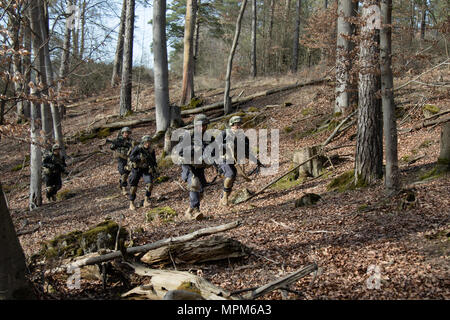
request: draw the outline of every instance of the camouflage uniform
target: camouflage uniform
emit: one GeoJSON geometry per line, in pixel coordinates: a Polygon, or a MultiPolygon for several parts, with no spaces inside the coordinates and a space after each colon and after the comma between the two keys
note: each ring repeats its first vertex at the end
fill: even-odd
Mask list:
{"type": "MultiPolygon", "coordinates": [[[[193,218],[199,220],[203,218],[203,214],[200,213],[200,203],[203,197],[204,187],[206,186],[205,169],[211,165],[205,163],[203,159],[197,163],[186,163],[186,159],[182,159],[184,156],[186,151],[189,153],[190,159],[194,159],[196,149],[202,152],[197,152],[203,155],[203,152],[210,143],[204,142],[201,136],[197,138],[195,134],[191,133],[189,137],[191,145],[185,150],[181,149],[177,156],[179,156],[182,170],[181,177],[183,181],[187,182],[189,193],[190,205],[185,214],[187,219],[191,219],[193,218]]],[[[194,125],[207,125],[209,122],[205,115],[197,115],[194,120],[194,125]]]]}
{"type": "Polygon", "coordinates": [[[141,144],[135,147],[134,147],[130,154],[129,159],[131,169],[131,173],[129,177],[130,191],[129,197],[130,203],[130,209],[135,210],[134,202],[136,195],[137,188],[140,178],[142,177],[145,183],[146,195],[144,202],[144,207],[149,206],[149,200],[153,187],[153,181],[156,177],[157,173],[156,169],[157,165],[155,151],[150,145],[148,149],[144,147],[145,142],[151,143],[151,136],[143,136],[141,144]]]}
{"type": "Polygon", "coordinates": [[[114,156],[118,162],[118,169],[120,176],[119,185],[122,190],[122,192],[125,196],[127,193],[126,188],[128,184],[127,183],[128,177],[130,173],[128,166],[127,168],[128,156],[131,151],[137,144],[133,139],[123,137],[123,133],[126,131],[131,133],[131,131],[127,126],[121,130],[120,136],[115,140],[111,141],[112,143],[111,148],[114,152],[114,156]]]}
{"type": "MultiPolygon", "coordinates": [[[[242,130],[234,131],[230,129],[226,129],[220,133],[216,138],[216,142],[223,144],[223,158],[218,167],[219,174],[225,177],[224,178],[223,195],[220,204],[228,207],[228,199],[233,187],[237,174],[236,163],[240,163],[243,159],[238,158],[240,155],[237,149],[239,144],[244,146],[243,155],[245,159],[249,159],[254,162],[259,166],[262,164],[259,161],[250,151],[250,145],[249,140],[242,130]]],[[[237,123],[242,123],[242,118],[238,116],[235,116],[230,119],[229,123],[230,127],[237,123]]]]}
{"type": "Polygon", "coordinates": [[[57,191],[61,189],[62,183],[61,174],[66,172],[66,165],[64,156],[54,151],[61,149],[59,145],[55,144],[52,148],[52,153],[46,154],[42,160],[43,174],[43,179],[47,187],[46,196],[48,200],[56,201],[56,197],[57,191]]]}

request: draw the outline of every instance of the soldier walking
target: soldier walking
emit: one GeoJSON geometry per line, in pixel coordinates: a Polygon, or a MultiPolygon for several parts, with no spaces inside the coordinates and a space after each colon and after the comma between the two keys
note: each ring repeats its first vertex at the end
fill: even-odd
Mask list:
{"type": "Polygon", "coordinates": [[[242,123],[242,118],[239,116],[233,116],[229,121],[230,128],[223,131],[216,138],[216,142],[222,144],[223,148],[223,155],[218,167],[219,167],[219,173],[224,176],[223,189],[223,194],[220,203],[223,206],[229,206],[229,197],[232,191],[233,186],[236,179],[237,171],[236,165],[242,161],[239,157],[242,153],[245,158],[257,164],[258,168],[262,165],[255,155],[250,150],[250,146],[249,139],[241,129],[242,123]],[[240,154],[238,151],[238,147],[240,146],[244,148],[240,154]]]}
{"type": "Polygon", "coordinates": [[[65,157],[61,155],[61,148],[59,144],[53,144],[51,153],[44,156],[42,163],[43,169],[43,179],[46,185],[46,196],[48,200],[56,201],[56,195],[58,191],[62,188],[62,183],[61,174],[66,172],[66,168],[65,157]]]}
{"type": "Polygon", "coordinates": [[[120,175],[119,184],[123,195],[127,195],[127,182],[130,172],[129,168],[127,166],[128,156],[131,151],[137,144],[131,137],[131,129],[128,127],[124,127],[121,131],[119,136],[114,140],[106,140],[112,143],[110,148],[114,151],[114,158],[116,158],[118,162],[118,170],[120,175]]]}
{"type": "Polygon", "coordinates": [[[130,154],[129,159],[131,168],[131,173],[129,177],[130,191],[129,198],[131,211],[136,209],[134,203],[136,196],[137,188],[140,178],[143,177],[146,192],[144,202],[144,207],[148,207],[150,204],[150,198],[153,187],[153,182],[157,175],[157,166],[155,150],[151,146],[151,138],[148,134],[142,137],[140,144],[133,148],[130,154]]]}
{"type": "Polygon", "coordinates": [[[178,155],[179,159],[178,163],[181,163],[181,167],[182,171],[181,176],[183,181],[187,182],[189,193],[189,200],[190,204],[185,213],[185,219],[192,219],[201,220],[204,216],[200,211],[200,203],[203,197],[204,188],[206,186],[205,169],[211,165],[205,162],[203,158],[203,152],[209,143],[203,142],[203,135],[206,131],[209,120],[203,113],[194,117],[194,132],[189,134],[189,136],[184,138],[190,140],[190,146],[185,149],[181,149],[178,155]],[[202,155],[202,159],[195,159],[196,154],[202,155]],[[191,157],[185,160],[184,156],[191,157]]]}

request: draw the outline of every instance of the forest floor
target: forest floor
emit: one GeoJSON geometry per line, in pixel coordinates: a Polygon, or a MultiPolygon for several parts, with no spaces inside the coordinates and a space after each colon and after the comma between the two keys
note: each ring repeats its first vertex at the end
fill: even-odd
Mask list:
{"type": "MultiPolygon", "coordinates": [[[[44,204],[32,212],[28,211],[28,187],[30,171],[26,158],[29,154],[29,145],[12,138],[3,137],[0,146],[0,172],[16,231],[31,230],[40,224],[38,231],[18,237],[27,258],[39,251],[42,242],[75,230],[85,230],[109,218],[118,221],[122,214],[134,245],[147,244],[167,237],[182,235],[198,229],[240,220],[243,225],[223,233],[250,248],[253,253],[243,258],[192,265],[177,265],[177,269],[195,272],[216,285],[231,291],[263,285],[312,262],[319,266],[319,274],[311,284],[311,276],[301,279],[289,288],[302,294],[288,293],[291,299],[449,299],[450,201],[450,179],[449,175],[422,181],[421,176],[436,164],[440,147],[440,125],[412,132],[400,131],[398,148],[402,185],[415,193],[416,201],[407,207],[403,206],[404,194],[386,198],[382,181],[364,188],[342,192],[328,191],[327,186],[332,179],[354,167],[356,124],[332,141],[328,148],[351,145],[329,152],[332,164],[327,167],[328,175],[284,189],[271,188],[250,201],[226,209],[217,205],[222,193],[222,179],[206,189],[201,208],[207,219],[201,221],[185,221],[181,219],[188,205],[188,193],[181,188],[180,166],[172,166],[160,169],[162,175],[168,176],[171,180],[155,186],[152,197],[152,206],[170,206],[181,216],[171,223],[145,222],[145,209],[139,206],[136,211],[129,211],[127,198],[119,193],[117,167],[105,139],[96,138],[67,145],[70,176],[63,176],[63,191],[70,191],[71,198],[50,203],[44,198],[44,204]],[[315,205],[295,208],[294,202],[306,193],[318,193],[323,198],[315,205]],[[370,289],[370,266],[378,266],[382,282],[378,288],[370,289]]],[[[261,109],[268,105],[279,105],[265,110],[265,118],[258,128],[280,129],[280,153],[278,174],[267,176],[258,175],[249,183],[239,176],[234,187],[235,191],[245,188],[255,191],[290,168],[294,151],[306,146],[316,145],[326,140],[333,130],[311,131],[333,113],[334,84],[328,83],[288,91],[256,99],[238,107],[245,110],[250,107],[261,109]]],[[[442,112],[450,108],[449,88],[412,83],[396,93],[396,103],[404,109],[397,123],[399,129],[409,129],[423,120],[423,104],[437,105],[442,112]]],[[[52,288],[44,286],[41,299],[117,299],[128,290],[120,282],[110,283],[103,291],[102,282],[82,279],[81,290],[69,290],[63,281],[46,279],[52,288]]],[[[65,137],[74,136],[94,123],[99,124],[118,112],[118,99],[69,108],[63,124],[65,137]]],[[[246,96],[263,90],[318,77],[299,73],[298,75],[236,82],[232,94],[246,96]]],[[[153,114],[153,88],[149,86],[142,89],[139,108],[129,119],[153,114]]],[[[221,88],[198,89],[197,94],[208,104],[222,99],[221,88]]],[[[145,134],[155,134],[154,122],[133,128],[133,137],[138,140],[145,134]]],[[[437,70],[420,78],[424,83],[442,76],[444,82],[450,83],[449,70],[437,70]]],[[[281,291],[274,291],[260,299],[282,299],[281,291]]],[[[177,104],[179,87],[173,86],[170,93],[172,102],[177,104]]],[[[109,89],[98,97],[117,96],[118,90],[109,89]]],[[[141,181],[138,191],[138,203],[145,196],[141,181]]],[[[214,169],[207,169],[207,180],[211,181],[215,175],[214,169]]],[[[135,278],[134,286],[145,282],[145,278],[135,278]]],[[[410,78],[396,79],[396,86],[404,83],[410,78]]],[[[158,157],[162,151],[162,144],[156,146],[158,157]]],[[[184,119],[188,125],[192,117],[184,119]]],[[[27,131],[24,124],[23,139],[27,131]]],[[[116,137],[116,130],[109,138],[116,137]]]]}

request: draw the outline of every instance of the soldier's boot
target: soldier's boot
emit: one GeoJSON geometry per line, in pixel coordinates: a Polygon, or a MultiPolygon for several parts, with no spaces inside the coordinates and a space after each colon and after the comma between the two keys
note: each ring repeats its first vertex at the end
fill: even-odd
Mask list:
{"type": "Polygon", "coordinates": [[[189,207],[185,212],[185,215],[184,216],[186,220],[191,220],[193,217],[194,208],[189,207]]]}
{"type": "Polygon", "coordinates": [[[224,190],[223,195],[221,199],[220,204],[223,206],[229,206],[229,196],[231,193],[232,188],[234,183],[235,178],[225,178],[224,183],[224,190]]]}
{"type": "Polygon", "coordinates": [[[223,206],[229,206],[229,196],[231,192],[225,192],[224,190],[223,194],[222,199],[221,197],[220,204],[223,206]]]}
{"type": "Polygon", "coordinates": [[[132,210],[136,210],[136,208],[134,203],[135,202],[130,200],[130,202],[129,209],[132,210]]]}
{"type": "Polygon", "coordinates": [[[204,217],[203,213],[201,213],[199,208],[195,208],[194,211],[193,215],[193,219],[197,220],[198,221],[203,220],[204,218],[204,217]]]}
{"type": "Polygon", "coordinates": [[[129,201],[130,199],[130,204],[129,209],[132,210],[136,210],[136,208],[134,204],[134,201],[136,197],[137,186],[131,186],[130,190],[129,201]]]}
{"type": "Polygon", "coordinates": [[[204,215],[201,213],[199,208],[198,207],[194,208],[189,207],[186,211],[185,214],[185,219],[188,220],[195,220],[199,221],[203,219],[204,219],[204,215]]]}
{"type": "Polygon", "coordinates": [[[146,197],[145,197],[143,206],[145,207],[149,207],[150,205],[150,197],[152,192],[153,186],[153,184],[149,183],[150,184],[146,184],[146,197]]]}

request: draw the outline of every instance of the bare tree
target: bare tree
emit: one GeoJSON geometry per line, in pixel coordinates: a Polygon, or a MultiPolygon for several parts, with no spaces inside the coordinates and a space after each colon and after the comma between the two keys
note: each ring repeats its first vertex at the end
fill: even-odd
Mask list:
{"type": "Polygon", "coordinates": [[[251,40],[252,44],[251,59],[251,74],[253,78],[256,78],[257,74],[257,42],[256,38],[257,26],[257,2],[256,0],[252,0],[252,25],[251,40]]]}
{"type": "Polygon", "coordinates": [[[120,116],[124,116],[132,110],[132,79],[133,37],[134,33],[135,13],[135,0],[127,0],[127,7],[126,22],[124,43],[123,62],[122,79],[121,83],[120,100],[120,116]]]}
{"type": "Polygon", "coordinates": [[[352,62],[349,55],[353,47],[350,39],[348,38],[353,34],[353,29],[349,19],[353,16],[355,11],[353,10],[354,6],[351,0],[338,0],[337,40],[336,57],[336,84],[335,93],[336,95],[334,111],[336,113],[342,113],[349,109],[352,91],[350,80],[350,74],[352,66],[352,62]]]}
{"type": "MultiPolygon", "coordinates": [[[[42,205],[42,193],[41,195],[42,187],[41,171],[42,159],[42,154],[40,146],[40,131],[39,122],[37,118],[37,104],[33,101],[31,101],[31,111],[30,132],[31,136],[30,157],[30,192],[29,205],[30,211],[42,205]]],[[[31,95],[35,97],[36,90],[35,90],[34,85],[31,89],[31,95]]]]}
{"type": "Polygon", "coordinates": [[[233,59],[237,46],[240,34],[241,28],[242,18],[244,14],[246,5],[248,0],[242,0],[241,6],[239,14],[237,19],[235,33],[234,38],[231,49],[228,59],[226,77],[225,87],[224,100],[224,113],[228,115],[231,111],[232,104],[231,103],[231,98],[229,94],[231,85],[230,83],[232,67],[233,59]]]}
{"type": "Polygon", "coordinates": [[[185,23],[184,36],[184,47],[183,70],[182,91],[181,96],[180,105],[184,105],[193,98],[195,94],[194,89],[194,62],[193,47],[194,33],[196,21],[197,0],[187,0],[186,7],[185,23]]]}
{"type": "Polygon", "coordinates": [[[123,0],[121,16],[120,21],[120,25],[118,35],[117,45],[116,50],[114,63],[113,68],[113,72],[111,82],[111,86],[114,87],[118,84],[121,77],[121,74],[123,62],[123,55],[124,37],[126,18],[127,0],[123,0]]]}
{"type": "Polygon", "coordinates": [[[380,58],[382,101],[383,118],[385,145],[386,168],[385,179],[385,186],[388,192],[396,190],[400,187],[398,161],[397,138],[397,133],[393,87],[392,61],[391,57],[392,51],[391,46],[392,24],[392,0],[381,0],[381,7],[382,27],[380,33],[380,58]]]}
{"type": "Polygon", "coordinates": [[[16,300],[31,299],[35,298],[34,294],[25,276],[26,272],[25,256],[22,248],[17,236],[7,205],[6,199],[0,182],[0,268],[0,300],[16,300]]]}
{"type": "Polygon", "coordinates": [[[156,132],[165,132],[170,125],[171,117],[171,112],[169,102],[168,66],[166,32],[166,0],[155,0],[153,10],[153,39],[154,61],[155,106],[156,120],[156,132]]]}
{"type": "Polygon", "coordinates": [[[302,4],[301,0],[297,0],[296,13],[296,19],[294,31],[293,48],[292,61],[291,68],[291,72],[295,73],[298,69],[299,44],[300,29],[301,9],[301,4],[302,4]]]}

